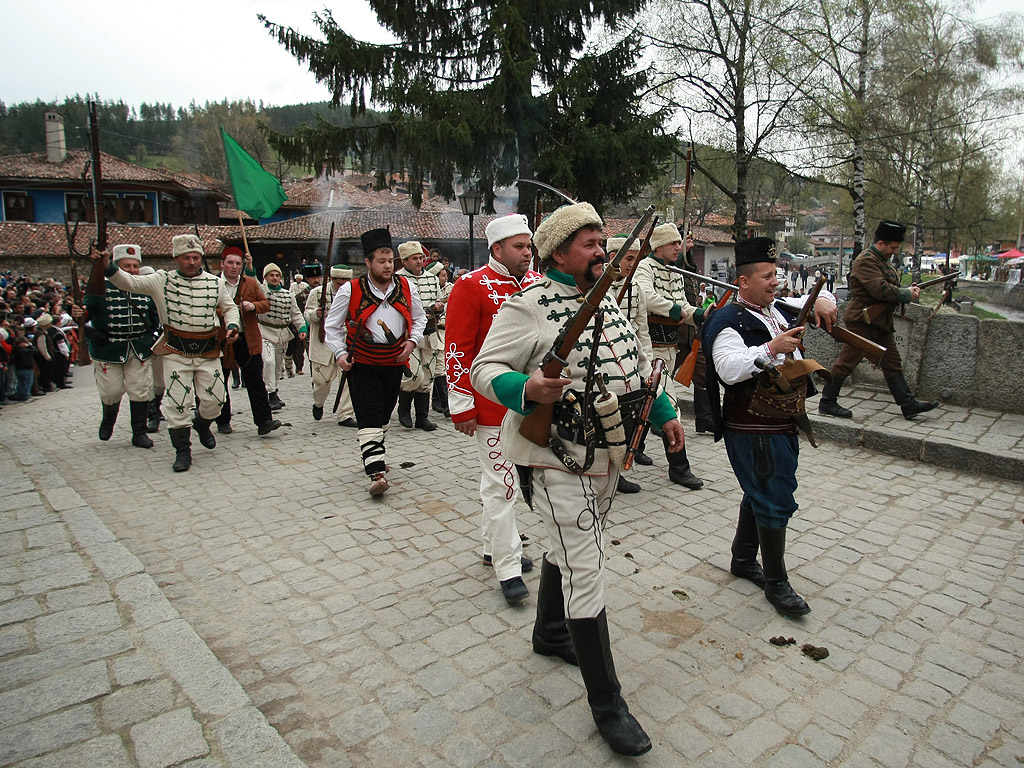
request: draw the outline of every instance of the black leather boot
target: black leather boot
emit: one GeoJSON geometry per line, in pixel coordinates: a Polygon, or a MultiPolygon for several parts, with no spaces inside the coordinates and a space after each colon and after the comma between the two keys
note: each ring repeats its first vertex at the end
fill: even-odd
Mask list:
{"type": "Polygon", "coordinates": [[[216,445],[216,439],[211,429],[212,420],[206,419],[200,416],[196,416],[193,421],[193,427],[196,431],[201,445],[208,449],[213,449],[216,445]]]}
{"type": "Polygon", "coordinates": [[[537,596],[537,616],[533,630],[532,641],[534,652],[541,655],[558,657],[570,664],[578,666],[578,662],[566,624],[560,572],[559,568],[547,560],[545,555],[542,559],[540,578],[537,596]]]}
{"type": "Polygon", "coordinates": [[[566,622],[588,695],[588,700],[594,720],[603,738],[614,751],[621,754],[633,756],[644,754],[651,749],[652,745],[649,737],[629,711],[626,703],[621,696],[621,687],[616,676],[609,640],[606,613],[603,608],[598,617],[585,619],[570,619],[566,622]]]}
{"type": "Polygon", "coordinates": [[[431,431],[436,430],[436,425],[428,419],[430,392],[416,392],[414,396],[415,409],[416,417],[414,427],[426,431],[431,431]]]}
{"type": "Polygon", "coordinates": [[[886,381],[894,400],[900,407],[905,419],[910,420],[920,414],[931,410],[939,405],[939,401],[918,401],[912,393],[903,375],[899,374],[886,381]]]}
{"type": "Polygon", "coordinates": [[[130,401],[130,417],[132,432],[132,445],[142,448],[153,448],[153,442],[149,437],[147,433],[147,421],[149,405],[149,401],[130,401]]]}
{"type": "Polygon", "coordinates": [[[703,388],[699,388],[695,386],[693,394],[693,401],[695,420],[695,431],[698,433],[714,433],[714,423],[711,417],[711,411],[708,397],[707,390],[703,388]]]}
{"type": "Polygon", "coordinates": [[[448,401],[448,393],[446,377],[442,375],[434,378],[433,383],[433,391],[432,395],[433,399],[432,409],[446,417],[450,416],[448,401]]]}
{"type": "Polygon", "coordinates": [[[276,411],[285,408],[285,403],[280,398],[276,390],[273,392],[268,393],[268,401],[272,411],[276,411]]]}
{"type": "Polygon", "coordinates": [[[98,434],[100,440],[107,441],[111,438],[119,411],[120,406],[120,402],[110,405],[102,404],[102,412],[103,414],[98,434]]]}
{"type": "Polygon", "coordinates": [[[819,401],[818,410],[820,414],[829,415],[840,418],[852,418],[852,411],[843,407],[838,404],[837,400],[844,378],[833,377],[832,381],[826,384],[823,388],[819,401]]]}
{"type": "Polygon", "coordinates": [[[408,429],[413,428],[412,413],[411,415],[413,397],[413,393],[402,391],[399,393],[398,406],[398,411],[399,423],[404,427],[408,429]]]}
{"type": "Polygon", "coordinates": [[[148,415],[147,432],[151,434],[158,432],[159,426],[162,416],[160,408],[164,394],[162,391],[154,396],[152,400],[147,405],[148,415]]]}
{"type": "Polygon", "coordinates": [[[665,453],[669,466],[669,479],[674,482],[694,491],[703,487],[703,481],[692,473],[686,452],[685,446],[678,452],[672,453],[668,452],[668,438],[663,435],[662,437],[665,449],[665,453]]]}
{"type": "Polygon", "coordinates": [[[759,544],[758,532],[755,518],[751,507],[744,502],[740,504],[737,526],[731,549],[732,559],[730,566],[730,571],[733,575],[750,580],[757,586],[763,589],[765,585],[765,579],[763,570],[757,559],[759,544]]]}
{"type": "Polygon", "coordinates": [[[182,472],[187,471],[190,467],[192,462],[190,436],[191,428],[187,427],[172,428],[168,430],[172,445],[177,453],[172,467],[174,472],[182,472]]]}
{"type": "Polygon", "coordinates": [[[765,597],[782,615],[789,617],[805,615],[811,611],[810,607],[792,588],[788,580],[784,558],[786,534],[786,527],[768,529],[758,525],[757,530],[760,545],[765,583],[765,597]]]}

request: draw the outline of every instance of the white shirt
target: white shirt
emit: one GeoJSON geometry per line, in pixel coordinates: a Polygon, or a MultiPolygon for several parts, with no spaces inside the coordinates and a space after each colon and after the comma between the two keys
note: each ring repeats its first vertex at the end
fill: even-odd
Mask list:
{"type": "MultiPolygon", "coordinates": [[[[761,356],[780,366],[785,359],[785,355],[772,353],[767,344],[748,347],[737,330],[726,326],[717,336],[713,345],[712,355],[718,376],[725,384],[733,385],[748,379],[760,371],[753,362],[761,356]]],[[[790,320],[773,304],[766,308],[753,308],[750,304],[741,301],[746,310],[764,324],[773,339],[788,329],[790,320]]],[[[794,300],[783,300],[788,306],[802,307],[809,297],[808,295],[794,300]]],[[[825,298],[836,304],[836,298],[824,289],[819,292],[819,298],[825,298]]],[[[803,358],[799,350],[795,350],[792,356],[796,359],[803,358]]]]}
{"type": "MultiPolygon", "coordinates": [[[[346,281],[337,291],[325,321],[325,341],[336,360],[348,354],[346,335],[346,325],[351,297],[351,289],[352,281],[346,281]]],[[[394,291],[397,280],[393,279],[386,289],[382,291],[371,280],[367,281],[371,291],[381,302],[370,316],[370,321],[365,330],[370,332],[375,342],[383,344],[387,343],[387,338],[377,320],[382,320],[397,338],[401,338],[405,331],[405,320],[400,311],[385,300],[394,291]]],[[[408,338],[418,345],[423,336],[426,323],[426,317],[415,285],[412,281],[408,281],[410,287],[412,327],[408,338]]]]}

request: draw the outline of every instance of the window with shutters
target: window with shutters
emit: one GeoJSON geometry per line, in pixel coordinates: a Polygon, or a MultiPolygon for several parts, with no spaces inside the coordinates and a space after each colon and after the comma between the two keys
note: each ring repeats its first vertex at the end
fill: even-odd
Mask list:
{"type": "Polygon", "coordinates": [[[32,198],[22,191],[7,191],[3,193],[4,213],[7,221],[21,221],[30,222],[34,221],[34,207],[32,198]]]}

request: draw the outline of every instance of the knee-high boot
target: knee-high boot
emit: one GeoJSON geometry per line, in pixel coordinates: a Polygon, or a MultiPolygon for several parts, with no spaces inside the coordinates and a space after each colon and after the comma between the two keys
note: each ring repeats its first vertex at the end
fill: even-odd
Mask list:
{"type": "Polygon", "coordinates": [[[786,616],[804,616],[811,611],[810,607],[792,588],[789,582],[784,559],[786,532],[786,527],[768,529],[758,525],[757,530],[760,545],[765,583],[765,598],[775,607],[778,612],[786,616]]]}
{"type": "Polygon", "coordinates": [[[147,433],[147,420],[149,405],[149,401],[130,401],[130,417],[132,432],[132,445],[142,448],[153,448],[153,442],[149,437],[147,433]]]}
{"type": "Polygon", "coordinates": [[[819,401],[818,409],[821,414],[834,416],[840,418],[852,418],[852,411],[843,407],[838,404],[837,400],[842,384],[845,379],[840,377],[834,377],[831,381],[824,386],[819,401]]]}
{"type": "Polygon", "coordinates": [[[427,431],[432,431],[436,429],[436,425],[428,419],[430,392],[418,392],[414,394],[415,414],[415,428],[427,431]]]}
{"type": "Polygon", "coordinates": [[[147,405],[148,414],[147,433],[157,433],[159,428],[159,424],[162,419],[162,414],[160,408],[164,394],[162,391],[154,395],[153,399],[147,405]]]}
{"type": "Polygon", "coordinates": [[[102,403],[102,412],[103,414],[98,434],[100,440],[105,441],[109,440],[112,435],[120,407],[120,402],[110,405],[102,403]]]}
{"type": "Polygon", "coordinates": [[[752,509],[746,502],[741,502],[736,530],[731,549],[732,557],[730,572],[737,577],[746,578],[762,589],[765,587],[765,578],[763,570],[757,559],[759,544],[758,529],[752,509]]]}
{"type": "Polygon", "coordinates": [[[886,380],[888,386],[896,404],[899,405],[905,419],[910,420],[920,414],[931,410],[939,405],[939,401],[918,401],[913,395],[902,373],[886,380]]]}
{"type": "Polygon", "coordinates": [[[698,433],[714,433],[714,424],[711,417],[711,411],[707,391],[706,389],[694,386],[693,401],[695,420],[695,431],[698,433]]]}
{"type": "Polygon", "coordinates": [[[412,411],[413,392],[400,391],[397,410],[398,410],[399,423],[406,428],[413,428],[412,411]]]}
{"type": "Polygon", "coordinates": [[[213,449],[216,445],[216,440],[211,429],[211,425],[214,421],[197,415],[193,421],[193,427],[196,431],[201,445],[208,449],[213,449]]]}
{"type": "Polygon", "coordinates": [[[533,652],[547,656],[557,656],[570,664],[579,666],[566,623],[560,571],[557,566],[548,561],[545,555],[542,559],[540,579],[537,596],[537,615],[532,636],[533,652]]]}
{"type": "Polygon", "coordinates": [[[674,482],[694,491],[703,487],[703,481],[692,473],[686,452],[685,445],[680,451],[673,453],[669,452],[668,438],[663,433],[662,437],[666,456],[669,466],[669,479],[674,482]]]}
{"type": "Polygon", "coordinates": [[[606,613],[604,608],[596,618],[570,619],[566,621],[586,688],[593,717],[601,735],[615,752],[633,756],[643,754],[650,750],[652,745],[648,736],[630,712],[621,695],[621,687],[616,675],[609,640],[606,613]]]}
{"type": "Polygon", "coordinates": [[[175,460],[172,466],[174,472],[179,472],[187,471],[192,463],[190,438],[191,428],[187,426],[168,429],[168,433],[176,453],[175,460]]]}
{"type": "Polygon", "coordinates": [[[440,413],[446,417],[450,415],[448,400],[448,394],[446,376],[442,375],[434,378],[433,383],[433,410],[440,413]]]}

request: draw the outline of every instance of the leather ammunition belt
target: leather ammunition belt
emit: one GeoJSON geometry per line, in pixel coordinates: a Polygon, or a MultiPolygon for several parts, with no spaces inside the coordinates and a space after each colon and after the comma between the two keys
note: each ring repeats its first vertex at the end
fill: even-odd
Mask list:
{"type": "Polygon", "coordinates": [[[677,346],[679,339],[680,323],[671,319],[653,315],[648,315],[648,323],[651,340],[654,346],[677,346]]]}
{"type": "Polygon", "coordinates": [[[215,358],[220,356],[220,350],[217,335],[219,329],[214,329],[208,332],[194,333],[173,330],[165,327],[163,334],[154,347],[154,352],[158,354],[166,354],[171,351],[189,357],[198,357],[215,358]]]}
{"type": "MultiPolygon", "coordinates": [[[[582,394],[574,390],[567,390],[562,400],[555,403],[552,420],[560,439],[580,445],[587,446],[586,436],[583,428],[582,405],[582,394]]],[[[642,389],[617,396],[626,436],[628,443],[638,423],[645,393],[642,389]]],[[[591,421],[594,426],[595,445],[599,448],[607,448],[608,444],[596,413],[592,413],[591,421]]]]}

